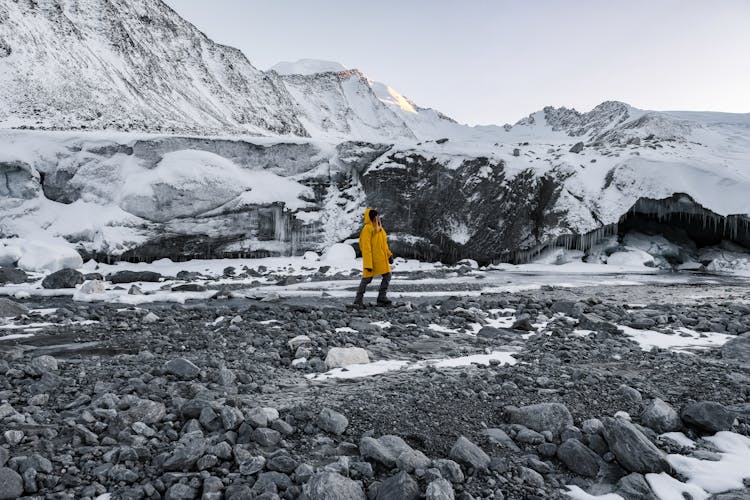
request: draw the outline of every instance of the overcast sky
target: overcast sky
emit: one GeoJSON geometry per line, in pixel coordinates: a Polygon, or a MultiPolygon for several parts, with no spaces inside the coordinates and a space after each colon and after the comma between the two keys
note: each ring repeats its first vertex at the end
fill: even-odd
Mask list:
{"type": "Polygon", "coordinates": [[[640,108],[660,110],[708,110],[750,113],[750,0],[578,0],[574,1],[408,0],[166,0],[170,6],[214,40],[241,49],[255,66],[264,70],[278,62],[309,58],[331,60],[361,70],[373,80],[384,82],[422,106],[435,108],[464,123],[477,124],[513,122],[546,105],[568,106],[585,112],[604,100],[621,100],[640,108]]]}

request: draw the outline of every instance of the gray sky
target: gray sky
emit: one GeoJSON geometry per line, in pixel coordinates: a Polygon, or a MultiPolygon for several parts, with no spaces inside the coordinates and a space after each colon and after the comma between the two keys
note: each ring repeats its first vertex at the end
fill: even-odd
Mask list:
{"type": "Polygon", "coordinates": [[[585,112],[604,100],[620,100],[643,109],[750,112],[750,0],[579,0],[573,1],[411,0],[166,0],[171,7],[217,42],[240,48],[255,66],[265,70],[277,62],[309,58],[331,60],[360,69],[372,79],[386,83],[421,106],[436,108],[461,122],[477,124],[513,122],[547,105],[568,106],[585,112]]]}

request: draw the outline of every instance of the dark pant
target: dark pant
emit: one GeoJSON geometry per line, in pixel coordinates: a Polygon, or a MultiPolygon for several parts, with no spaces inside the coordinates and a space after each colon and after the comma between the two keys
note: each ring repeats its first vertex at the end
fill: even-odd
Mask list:
{"type": "MultiPolygon", "coordinates": [[[[373,281],[373,277],[364,278],[363,276],[359,285],[355,299],[355,304],[362,304],[364,296],[367,286],[373,281]]],[[[391,273],[387,273],[382,275],[381,284],[380,282],[379,292],[377,300],[380,301],[385,300],[387,291],[391,277],[391,273]]]]}

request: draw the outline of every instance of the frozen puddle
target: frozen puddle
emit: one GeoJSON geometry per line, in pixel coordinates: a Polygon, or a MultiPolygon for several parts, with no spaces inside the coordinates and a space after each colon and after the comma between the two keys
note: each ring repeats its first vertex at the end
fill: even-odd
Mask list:
{"type": "Polygon", "coordinates": [[[618,329],[638,343],[644,351],[649,351],[655,348],[669,349],[680,352],[688,352],[695,349],[703,349],[715,347],[719,347],[735,336],[713,332],[698,332],[682,327],[675,330],[673,335],[651,330],[640,330],[618,324],[618,329]]]}
{"type": "Polygon", "coordinates": [[[411,361],[403,360],[382,360],[369,363],[352,365],[342,368],[337,368],[324,373],[306,375],[307,378],[316,381],[321,381],[331,379],[352,379],[372,376],[399,370],[414,370],[423,369],[429,366],[437,368],[449,368],[467,366],[474,364],[488,365],[492,361],[496,361],[502,364],[514,365],[517,361],[513,356],[514,352],[494,351],[488,354],[478,354],[454,358],[449,358],[434,360],[411,361]]]}
{"type": "MultiPolygon", "coordinates": [[[[723,431],[702,439],[718,451],[719,460],[706,460],[679,454],[667,454],[667,460],[676,472],[687,481],[683,482],[666,473],[653,473],[645,475],[646,480],[659,500],[683,500],[688,497],[697,500],[705,500],[716,494],[745,488],[743,480],[750,478],[750,438],[733,432],[723,431]]],[[[602,499],[607,500],[624,500],[621,496],[613,493],[599,496],[595,496],[587,493],[577,486],[569,485],[566,494],[573,499],[580,500],[602,499]]],[[[670,438],[688,447],[696,447],[695,443],[681,433],[668,433],[661,436],[670,438]]]]}

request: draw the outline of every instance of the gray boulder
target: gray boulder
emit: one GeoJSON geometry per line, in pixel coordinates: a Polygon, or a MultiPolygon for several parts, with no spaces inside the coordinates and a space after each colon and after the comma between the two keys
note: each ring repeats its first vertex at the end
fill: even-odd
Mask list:
{"type": "Polygon", "coordinates": [[[573,153],[579,153],[584,149],[584,145],[583,142],[578,142],[573,146],[571,147],[569,151],[573,153]]]}
{"type": "Polygon", "coordinates": [[[360,484],[335,472],[324,472],[314,475],[303,487],[303,492],[309,500],[365,500],[365,494],[360,484]]]}
{"type": "Polygon", "coordinates": [[[452,484],[447,480],[443,478],[438,478],[429,483],[426,490],[426,500],[454,500],[455,496],[452,484]]]}
{"type": "Polygon", "coordinates": [[[678,414],[669,404],[658,398],[657,398],[648,403],[641,415],[641,420],[643,424],[658,433],[662,433],[676,431],[682,427],[682,423],[678,414]]]}
{"type": "Polygon", "coordinates": [[[191,469],[195,464],[205,453],[208,447],[208,443],[200,431],[194,431],[186,434],[181,437],[177,447],[166,459],[163,465],[163,469],[167,471],[186,471],[191,469]]]}
{"type": "Polygon", "coordinates": [[[161,274],[150,271],[130,271],[124,270],[108,275],[107,279],[114,284],[141,282],[159,282],[162,276],[161,274]]]}
{"type": "Polygon", "coordinates": [[[10,468],[0,467],[0,500],[14,500],[22,496],[24,491],[23,480],[21,476],[10,468]]]}
{"type": "Polygon", "coordinates": [[[392,467],[396,465],[398,457],[405,451],[410,451],[413,449],[398,436],[390,435],[386,435],[376,439],[369,437],[363,437],[360,441],[360,453],[364,458],[373,460],[382,464],[388,467],[392,467]]]}
{"type": "Polygon", "coordinates": [[[604,427],[603,435],[606,441],[615,457],[622,467],[631,472],[650,473],[658,473],[671,470],[666,460],[664,453],[660,450],[642,433],[630,422],[622,418],[606,417],[602,419],[604,427]]]}
{"type": "Polygon", "coordinates": [[[617,489],[615,492],[626,500],[658,500],[652,491],[645,478],[642,474],[636,473],[632,473],[621,478],[617,484],[617,489]]]}
{"type": "Polygon", "coordinates": [[[256,442],[262,446],[266,447],[270,447],[278,444],[281,439],[281,435],[278,431],[268,428],[257,428],[252,433],[252,439],[256,442]]]}
{"type": "Polygon", "coordinates": [[[28,277],[25,271],[16,268],[8,267],[0,267],[0,285],[7,284],[20,284],[25,283],[28,277]]]}
{"type": "Polygon", "coordinates": [[[184,358],[177,358],[171,360],[165,364],[165,369],[168,373],[172,374],[181,379],[188,380],[196,378],[200,372],[200,368],[190,361],[184,358]]]}
{"type": "Polygon", "coordinates": [[[9,299],[0,297],[0,317],[15,317],[29,313],[29,310],[23,305],[15,302],[9,299]]]}
{"type": "Polygon", "coordinates": [[[198,495],[198,491],[194,488],[187,484],[180,483],[176,483],[170,487],[167,491],[165,496],[165,500],[194,500],[198,495]]]}
{"type": "Polygon", "coordinates": [[[701,401],[688,404],[683,410],[681,415],[682,419],[685,423],[709,432],[717,432],[731,429],[733,425],[736,415],[727,408],[719,403],[708,401],[701,401]]]}
{"type": "Polygon", "coordinates": [[[489,456],[479,447],[463,436],[460,436],[450,451],[450,458],[464,464],[472,467],[477,470],[483,470],[489,467],[491,460],[489,456]]]}
{"type": "Polygon", "coordinates": [[[721,348],[721,352],[724,359],[739,361],[743,363],[750,363],[750,332],[747,332],[732,339],[726,343],[721,348]]]}
{"type": "Polygon", "coordinates": [[[596,477],[599,471],[600,465],[600,459],[598,455],[577,439],[568,439],[559,446],[557,450],[557,456],[569,470],[577,474],[588,477],[596,477]]]}
{"type": "Polygon", "coordinates": [[[344,433],[349,424],[348,420],[344,415],[329,408],[324,408],[318,416],[318,427],[325,431],[333,434],[340,435],[344,433]]]}
{"type": "Polygon", "coordinates": [[[404,472],[399,473],[383,481],[380,486],[375,500],[416,500],[420,494],[420,490],[416,481],[408,474],[404,472]]]}
{"type": "Polygon", "coordinates": [[[66,268],[52,273],[44,278],[42,282],[42,287],[46,289],[67,289],[74,288],[78,285],[82,284],[85,280],[83,274],[73,269],[66,268]]]}
{"type": "Polygon", "coordinates": [[[566,406],[560,403],[540,403],[511,410],[510,419],[511,423],[520,424],[539,432],[547,431],[551,431],[555,436],[559,436],[566,427],[573,425],[573,419],[569,411],[566,406]]]}
{"type": "Polygon", "coordinates": [[[411,473],[419,469],[426,470],[431,465],[431,460],[419,450],[410,449],[402,452],[397,458],[397,465],[400,470],[411,473]]]}
{"type": "Polygon", "coordinates": [[[30,363],[30,366],[37,375],[40,375],[47,372],[54,371],[58,371],[58,364],[57,360],[53,357],[48,355],[44,355],[33,358],[30,363]]]}

